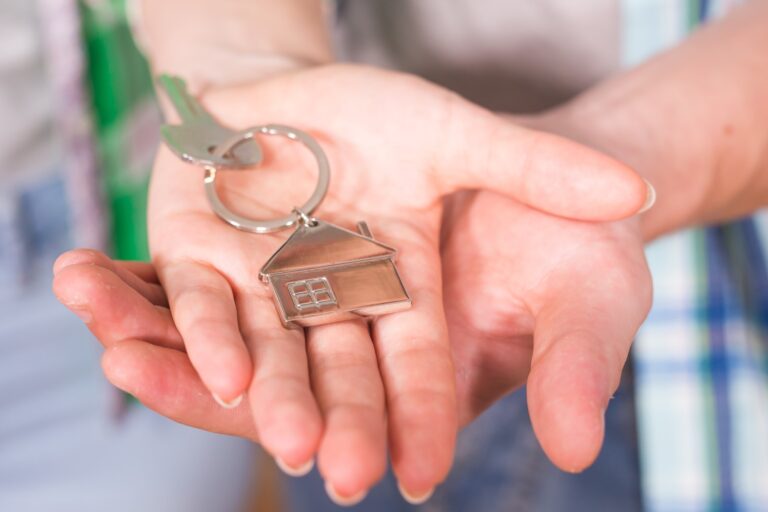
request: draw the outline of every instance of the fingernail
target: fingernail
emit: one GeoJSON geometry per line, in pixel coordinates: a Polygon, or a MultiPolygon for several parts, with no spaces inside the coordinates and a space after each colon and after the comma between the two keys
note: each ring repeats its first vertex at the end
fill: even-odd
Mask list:
{"type": "Polygon", "coordinates": [[[367,490],[363,490],[351,496],[345,497],[338,494],[330,483],[326,481],[325,484],[325,489],[328,495],[332,501],[338,505],[343,506],[350,506],[355,505],[359,503],[365,498],[367,494],[367,490]]]}
{"type": "Polygon", "coordinates": [[[401,494],[405,500],[409,503],[413,505],[419,505],[424,503],[432,496],[434,492],[434,487],[420,494],[416,493],[412,493],[408,491],[404,488],[400,482],[398,482],[398,488],[401,494]]]}
{"type": "Polygon", "coordinates": [[[641,214],[647,211],[655,204],[657,196],[656,191],[653,185],[647,180],[643,179],[647,186],[646,199],[643,205],[637,213],[637,214],[641,214]]]}
{"type": "Polygon", "coordinates": [[[289,465],[281,459],[279,457],[275,457],[276,464],[283,472],[290,476],[295,477],[299,477],[303,476],[307,474],[313,469],[314,465],[314,459],[312,458],[302,465],[298,467],[294,467],[289,465]]]}
{"type": "Polygon", "coordinates": [[[216,393],[212,393],[214,400],[222,407],[226,409],[233,409],[239,406],[242,401],[244,395],[242,394],[228,402],[219,397],[216,393]]]}

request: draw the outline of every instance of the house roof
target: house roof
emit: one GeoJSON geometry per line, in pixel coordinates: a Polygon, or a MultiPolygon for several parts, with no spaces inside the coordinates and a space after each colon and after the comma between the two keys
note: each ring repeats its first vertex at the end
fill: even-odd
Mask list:
{"type": "Polygon", "coordinates": [[[382,256],[394,255],[396,251],[391,247],[355,232],[318,220],[316,225],[312,226],[300,225],[296,230],[265,264],[261,270],[261,275],[273,273],[299,270],[382,256]]]}

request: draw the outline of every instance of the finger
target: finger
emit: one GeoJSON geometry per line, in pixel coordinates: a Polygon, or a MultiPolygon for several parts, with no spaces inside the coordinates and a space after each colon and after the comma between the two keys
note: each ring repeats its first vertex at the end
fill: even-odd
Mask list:
{"type": "Polygon", "coordinates": [[[392,463],[404,496],[411,501],[418,502],[427,498],[435,486],[445,478],[452,462],[457,426],[457,411],[453,365],[451,359],[445,319],[443,314],[440,284],[440,262],[436,251],[437,241],[424,241],[419,235],[403,226],[389,230],[403,238],[394,242],[396,246],[402,248],[398,258],[398,268],[413,300],[413,308],[395,315],[384,316],[375,320],[373,334],[386,391],[392,463]]]}
{"type": "Polygon", "coordinates": [[[573,472],[581,471],[590,465],[598,455],[604,436],[604,413],[610,398],[618,386],[623,366],[626,360],[632,340],[647,310],[642,308],[617,308],[614,300],[600,302],[589,298],[599,292],[587,290],[581,296],[574,290],[566,302],[546,309],[537,319],[534,338],[534,350],[527,388],[528,405],[533,427],[542,447],[554,464],[566,471],[573,472]]]}
{"type": "Polygon", "coordinates": [[[208,389],[225,406],[238,403],[251,381],[252,371],[251,359],[239,330],[237,313],[231,288],[226,279],[212,267],[192,261],[175,261],[158,268],[168,296],[173,317],[184,342],[191,361],[208,389]]]}
{"type": "Polygon", "coordinates": [[[384,392],[374,348],[367,325],[364,321],[352,321],[315,327],[308,330],[308,348],[313,388],[324,417],[325,433],[319,449],[318,460],[319,469],[328,486],[332,489],[331,496],[340,496],[343,501],[359,501],[376,481],[381,478],[386,468],[386,430],[384,392]]]}
{"type": "Polygon", "coordinates": [[[439,144],[435,167],[440,176],[440,190],[446,195],[461,189],[482,188],[499,192],[531,206],[547,212],[575,219],[601,221],[615,220],[633,215],[648,207],[655,197],[652,188],[628,166],[600,152],[559,136],[518,126],[503,118],[465,101],[458,97],[452,97],[449,122],[444,125],[444,140],[439,144]]]}
{"type": "Polygon", "coordinates": [[[119,344],[109,347],[102,356],[102,365],[105,375],[112,384],[135,397],[145,405],[160,414],[181,423],[213,432],[240,436],[257,441],[251,411],[245,403],[234,409],[224,409],[215,402],[184,353],[138,340],[126,340],[119,344]]]}
{"type": "Polygon", "coordinates": [[[176,349],[183,349],[183,342],[173,322],[168,309],[154,305],[144,296],[107,268],[89,263],[82,264],[69,264],[57,271],[53,283],[53,289],[58,299],[85,322],[90,330],[106,348],[123,340],[131,338],[143,339],[155,344],[176,349]]]}
{"type": "Polygon", "coordinates": [[[164,292],[157,282],[153,267],[149,264],[136,262],[116,262],[101,252],[89,249],[78,249],[64,253],[58,257],[53,267],[54,275],[71,265],[82,265],[86,264],[98,266],[108,269],[152,303],[161,306],[167,306],[167,300],[164,292]],[[155,276],[153,281],[144,278],[155,276]]]}
{"type": "MultiPolygon", "coordinates": [[[[402,76],[393,82],[393,76],[381,71],[381,82],[392,87],[405,87],[402,91],[412,100],[421,99],[407,114],[414,117],[411,138],[424,142],[411,149],[431,165],[433,186],[444,195],[463,189],[482,188],[499,192],[538,209],[559,215],[584,220],[614,220],[634,215],[647,206],[654,196],[647,183],[626,165],[602,153],[557,135],[525,128],[444,90],[402,76]],[[427,108],[424,116],[412,109],[427,108]]],[[[250,86],[212,93],[209,97],[211,103],[225,109],[232,119],[245,116],[242,109],[224,97],[233,94],[246,94],[254,101],[261,99],[278,109],[282,109],[282,103],[267,100],[273,97],[295,94],[300,102],[302,98],[289,80],[261,82],[257,88],[250,86]]],[[[367,83],[379,73],[371,69],[359,74],[354,68],[337,67],[326,72],[336,74],[335,84],[358,87],[363,81],[367,83]]],[[[395,137],[408,135],[408,131],[397,125],[395,137]]],[[[324,87],[323,70],[318,70],[318,88],[324,87]]],[[[284,116],[296,115],[300,110],[281,112],[284,116]]],[[[343,126],[343,118],[332,130],[343,126]]]]}
{"type": "Polygon", "coordinates": [[[114,262],[118,269],[123,269],[136,275],[145,282],[155,284],[159,284],[159,280],[154,266],[150,263],[139,261],[118,260],[114,262]]]}
{"type": "Polygon", "coordinates": [[[256,421],[257,432],[265,449],[276,458],[282,467],[295,474],[304,472],[311,468],[313,457],[317,450],[323,430],[322,418],[311,389],[303,330],[285,329],[280,323],[272,302],[261,293],[248,292],[237,295],[237,303],[240,313],[240,327],[247,341],[254,365],[254,376],[248,392],[248,399],[256,421]]]}

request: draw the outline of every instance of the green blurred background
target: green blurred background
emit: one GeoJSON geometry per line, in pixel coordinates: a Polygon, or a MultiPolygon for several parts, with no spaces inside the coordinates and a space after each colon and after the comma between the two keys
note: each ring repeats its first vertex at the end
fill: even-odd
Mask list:
{"type": "Polygon", "coordinates": [[[89,67],[88,77],[93,105],[94,128],[97,144],[99,164],[102,171],[106,198],[111,215],[113,252],[118,259],[148,260],[146,217],[147,191],[150,172],[159,137],[160,114],[155,99],[152,79],[147,63],[136,46],[131,35],[125,8],[125,0],[103,0],[96,2],[80,2],[83,34],[89,67]]]}

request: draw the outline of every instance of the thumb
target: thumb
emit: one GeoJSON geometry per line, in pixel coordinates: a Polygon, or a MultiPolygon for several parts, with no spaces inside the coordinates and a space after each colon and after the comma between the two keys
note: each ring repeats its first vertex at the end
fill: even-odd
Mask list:
{"type": "Polygon", "coordinates": [[[617,220],[639,213],[651,206],[656,196],[653,188],[628,166],[600,152],[560,136],[519,126],[502,117],[456,97],[450,109],[451,117],[444,127],[443,142],[435,159],[444,189],[440,192],[447,194],[463,189],[488,189],[501,193],[530,206],[546,212],[578,220],[601,221],[617,220]]]}
{"type": "Polygon", "coordinates": [[[604,436],[604,414],[611,396],[617,388],[633,337],[644,316],[642,308],[620,311],[613,307],[590,304],[571,299],[567,305],[550,308],[538,317],[534,337],[534,349],[527,387],[528,408],[535,433],[545,452],[555,465],[566,471],[575,472],[583,470],[595,460],[601,448],[604,436]]]}

